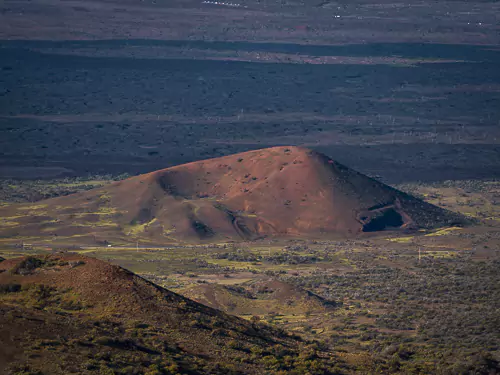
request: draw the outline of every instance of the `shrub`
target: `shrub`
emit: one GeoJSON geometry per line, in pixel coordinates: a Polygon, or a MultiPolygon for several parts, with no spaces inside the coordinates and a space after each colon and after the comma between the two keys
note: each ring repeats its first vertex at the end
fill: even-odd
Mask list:
{"type": "Polygon", "coordinates": [[[35,257],[29,256],[13,267],[10,271],[12,274],[27,275],[37,268],[41,267],[44,263],[41,259],[35,257]]]}
{"type": "Polygon", "coordinates": [[[21,284],[9,283],[7,284],[0,284],[0,294],[3,294],[17,292],[21,290],[21,284]]]}
{"type": "Polygon", "coordinates": [[[242,348],[242,346],[238,341],[234,340],[230,340],[227,345],[230,349],[239,350],[243,349],[242,348]]]}
{"type": "Polygon", "coordinates": [[[214,336],[227,336],[227,331],[221,328],[216,328],[212,330],[211,335],[214,336]]]}
{"type": "Polygon", "coordinates": [[[102,336],[95,339],[94,342],[99,345],[106,346],[118,349],[127,350],[137,349],[137,346],[132,340],[128,339],[123,339],[115,338],[107,336],[102,336]]]}
{"type": "Polygon", "coordinates": [[[78,261],[72,261],[67,263],[71,266],[71,268],[79,267],[77,266],[84,265],[85,263],[85,262],[80,260],[78,261]]]}

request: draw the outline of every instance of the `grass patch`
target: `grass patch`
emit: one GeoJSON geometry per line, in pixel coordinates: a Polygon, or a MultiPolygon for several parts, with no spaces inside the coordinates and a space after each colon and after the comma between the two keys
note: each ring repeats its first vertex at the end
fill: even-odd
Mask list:
{"type": "Polygon", "coordinates": [[[136,224],[127,226],[124,231],[126,235],[132,236],[136,236],[141,234],[145,232],[149,226],[154,224],[157,220],[158,219],[154,218],[148,222],[140,224],[136,224]]]}
{"type": "Polygon", "coordinates": [[[440,236],[449,234],[455,231],[463,230],[463,228],[459,227],[450,227],[446,228],[443,228],[438,230],[431,233],[425,234],[425,236],[429,237],[436,236],[440,236]]]}
{"type": "Polygon", "coordinates": [[[387,238],[388,241],[400,243],[409,243],[416,237],[412,236],[407,236],[409,237],[401,237],[391,238],[387,238]]]}

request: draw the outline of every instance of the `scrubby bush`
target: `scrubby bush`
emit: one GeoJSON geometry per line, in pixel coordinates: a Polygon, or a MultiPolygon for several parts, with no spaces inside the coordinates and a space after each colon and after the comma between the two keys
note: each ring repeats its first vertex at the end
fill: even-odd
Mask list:
{"type": "Polygon", "coordinates": [[[12,274],[27,275],[37,268],[41,267],[44,263],[44,261],[38,258],[31,256],[29,256],[24,259],[13,267],[10,271],[12,274]]]}
{"type": "Polygon", "coordinates": [[[13,283],[9,283],[7,284],[0,284],[0,294],[14,293],[20,291],[21,289],[21,285],[19,284],[13,283]]]}

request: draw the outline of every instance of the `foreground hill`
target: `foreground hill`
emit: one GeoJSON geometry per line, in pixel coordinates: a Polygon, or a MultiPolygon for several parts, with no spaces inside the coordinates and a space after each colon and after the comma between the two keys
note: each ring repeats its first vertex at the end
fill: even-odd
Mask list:
{"type": "Polygon", "coordinates": [[[178,373],[201,374],[252,374],[273,373],[284,370],[292,374],[318,374],[329,373],[333,367],[331,358],[327,360],[314,346],[302,344],[295,338],[261,324],[248,322],[202,305],[153,284],[122,268],[92,258],[63,254],[40,257],[31,257],[6,260],[0,263],[0,373],[84,374],[88,373],[111,374],[174,374],[178,373]]]}
{"type": "Polygon", "coordinates": [[[319,153],[296,147],[276,147],[181,165],[134,177],[82,193],[51,199],[34,204],[14,205],[0,209],[0,214],[3,218],[0,234],[4,237],[30,236],[65,239],[118,241],[139,239],[155,242],[182,241],[212,241],[232,239],[252,239],[268,236],[290,236],[313,237],[331,234],[352,235],[389,229],[427,228],[455,222],[459,219],[451,213],[396,190],[348,168],[319,153]]]}

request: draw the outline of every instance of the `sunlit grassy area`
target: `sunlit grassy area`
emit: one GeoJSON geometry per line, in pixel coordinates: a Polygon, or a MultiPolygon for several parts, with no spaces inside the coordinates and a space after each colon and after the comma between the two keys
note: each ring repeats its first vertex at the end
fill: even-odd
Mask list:
{"type": "Polygon", "coordinates": [[[443,228],[432,232],[424,235],[427,236],[440,236],[449,234],[455,231],[460,231],[464,229],[460,227],[449,227],[447,228],[443,228]]]}

